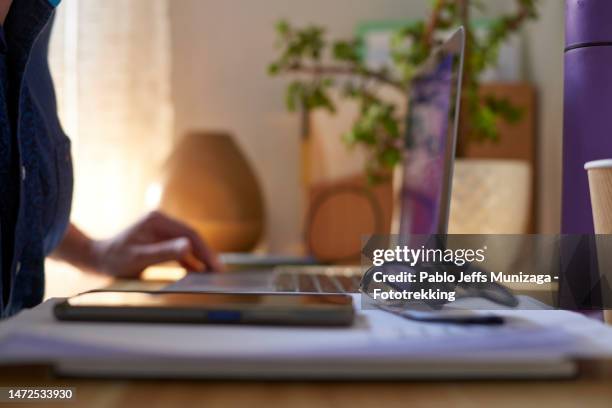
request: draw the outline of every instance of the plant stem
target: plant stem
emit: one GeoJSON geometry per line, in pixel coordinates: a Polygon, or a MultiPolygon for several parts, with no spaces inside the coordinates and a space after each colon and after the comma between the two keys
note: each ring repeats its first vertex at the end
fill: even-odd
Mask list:
{"type": "Polygon", "coordinates": [[[433,45],[434,35],[435,31],[437,28],[441,12],[443,8],[446,4],[446,0],[437,0],[431,15],[426,26],[423,38],[423,42],[426,47],[430,49],[433,45]]]}
{"type": "Polygon", "coordinates": [[[519,3],[519,10],[517,14],[507,19],[507,27],[509,31],[515,31],[521,27],[523,22],[529,18],[531,13],[529,12],[531,11],[527,4],[524,3],[519,0],[515,0],[519,3]]]}
{"type": "Polygon", "coordinates": [[[362,75],[376,80],[392,87],[398,91],[404,93],[408,89],[400,82],[390,77],[384,73],[361,68],[338,66],[317,66],[315,67],[307,66],[297,63],[287,67],[287,71],[303,73],[317,76],[318,75],[362,75]]]}

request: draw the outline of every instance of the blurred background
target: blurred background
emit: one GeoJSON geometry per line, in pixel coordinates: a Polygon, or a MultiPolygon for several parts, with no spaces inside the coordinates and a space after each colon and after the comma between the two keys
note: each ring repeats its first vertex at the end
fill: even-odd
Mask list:
{"type": "MultiPolygon", "coordinates": [[[[358,150],[346,150],[339,137],[351,124],[351,107],[340,107],[338,115],[312,114],[307,131],[315,144],[310,153],[308,185],[304,186],[302,141],[305,116],[287,112],[285,100],[286,79],[269,77],[267,67],[278,55],[274,25],[281,18],[297,26],[316,24],[324,27],[331,38],[349,38],[366,29],[366,39],[375,45],[380,33],[370,27],[389,27],[393,22],[424,19],[431,10],[430,0],[262,0],[229,0],[222,2],[210,0],[64,0],[56,17],[50,58],[63,125],[72,139],[76,181],[72,220],[93,236],[103,238],[118,231],[150,209],[161,206],[204,231],[214,247],[225,252],[251,250],[266,253],[301,255],[310,251],[303,232],[312,226],[315,235],[329,236],[329,221],[343,208],[353,208],[358,219],[363,221],[359,200],[343,197],[314,220],[309,210],[319,195],[339,187],[359,185],[365,158],[358,150]],[[198,218],[205,209],[210,219],[203,221],[198,218]]],[[[478,203],[464,203],[451,209],[451,232],[480,233],[558,232],[560,219],[564,19],[563,1],[543,0],[538,2],[539,17],[525,26],[500,52],[500,64],[485,75],[483,85],[525,107],[522,122],[514,127],[501,126],[500,145],[469,148],[457,171],[454,196],[475,196],[478,203]],[[470,224],[464,223],[464,213],[482,214],[470,224]],[[503,207],[513,200],[520,204],[509,210],[503,207]],[[477,189],[485,190],[478,197],[472,193],[477,189]],[[504,194],[497,191],[506,183],[504,194]]],[[[65,295],[105,283],[103,279],[92,277],[50,261],[47,268],[47,297],[65,295]]],[[[486,10],[476,17],[484,20],[512,11],[516,4],[506,0],[485,0],[486,10]]],[[[390,210],[389,190],[382,185],[374,194],[379,212],[386,216],[390,210]]],[[[337,253],[336,249],[316,248],[322,253],[337,253]]],[[[360,225],[357,232],[367,232],[368,225],[360,225]]]]}

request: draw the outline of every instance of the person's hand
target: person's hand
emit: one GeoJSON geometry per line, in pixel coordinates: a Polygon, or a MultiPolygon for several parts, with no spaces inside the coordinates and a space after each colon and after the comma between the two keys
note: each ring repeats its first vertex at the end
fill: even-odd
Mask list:
{"type": "Polygon", "coordinates": [[[146,268],[160,263],[172,261],[179,262],[187,271],[218,271],[222,268],[215,255],[205,244],[199,235],[188,226],[158,211],[153,211],[129,228],[111,239],[93,242],[93,250],[95,254],[97,270],[115,277],[131,278],[138,277],[146,268]]]}

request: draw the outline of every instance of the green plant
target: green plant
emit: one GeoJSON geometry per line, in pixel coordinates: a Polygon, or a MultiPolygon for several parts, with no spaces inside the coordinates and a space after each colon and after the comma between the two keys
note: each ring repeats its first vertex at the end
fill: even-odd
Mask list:
{"type": "Polygon", "coordinates": [[[369,69],[361,58],[361,44],[359,39],[329,41],[323,27],[315,25],[297,29],[286,21],[277,22],[276,29],[278,37],[279,57],[268,67],[269,75],[301,74],[291,81],[286,92],[286,103],[289,111],[324,109],[333,113],[337,110],[330,94],[331,88],[340,88],[342,97],[358,102],[360,112],[351,129],[342,138],[350,145],[364,145],[373,157],[368,162],[367,174],[375,181],[388,174],[390,169],[400,162],[402,118],[397,106],[379,96],[379,89],[384,86],[391,87],[405,96],[415,71],[428,57],[438,42],[441,32],[459,25],[466,26],[466,46],[465,69],[463,81],[461,131],[458,150],[459,155],[467,142],[466,135],[470,136],[470,141],[497,140],[499,136],[497,126],[498,119],[513,123],[521,118],[521,109],[512,105],[508,100],[481,94],[479,76],[488,67],[497,62],[499,47],[509,36],[521,28],[526,21],[537,18],[537,0],[515,0],[516,9],[513,13],[499,16],[493,20],[484,34],[476,36],[470,21],[470,15],[476,9],[484,11],[483,2],[474,0],[434,0],[430,18],[406,26],[394,33],[390,46],[393,66],[375,70],[369,69]]]}

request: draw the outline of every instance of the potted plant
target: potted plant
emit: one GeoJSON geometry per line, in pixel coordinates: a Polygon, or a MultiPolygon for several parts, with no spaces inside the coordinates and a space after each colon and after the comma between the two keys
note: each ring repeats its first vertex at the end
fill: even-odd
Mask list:
{"type": "Polygon", "coordinates": [[[430,16],[425,20],[406,25],[394,33],[390,46],[392,64],[375,69],[370,68],[362,59],[362,42],[357,38],[332,41],[328,39],[324,28],[315,25],[297,29],[286,21],[277,22],[279,56],[269,66],[270,76],[293,75],[285,95],[289,111],[303,111],[305,127],[304,135],[308,134],[307,122],[308,113],[317,110],[325,110],[333,114],[337,108],[337,99],[331,96],[333,91],[340,90],[341,101],[348,100],[358,103],[359,112],[349,131],[341,136],[348,146],[362,146],[368,155],[366,173],[373,183],[389,178],[394,167],[400,163],[403,138],[404,106],[384,96],[381,89],[393,89],[401,98],[408,94],[409,86],[416,71],[449,30],[462,24],[466,29],[466,51],[462,95],[461,123],[456,156],[463,157],[468,144],[499,139],[499,120],[511,123],[519,121],[522,115],[521,107],[515,106],[507,99],[481,93],[480,75],[489,67],[497,63],[500,45],[516,32],[528,21],[537,18],[537,0],[515,0],[515,11],[493,19],[484,33],[476,34],[471,23],[471,15],[474,9],[483,7],[479,0],[435,0],[430,16]]]}

